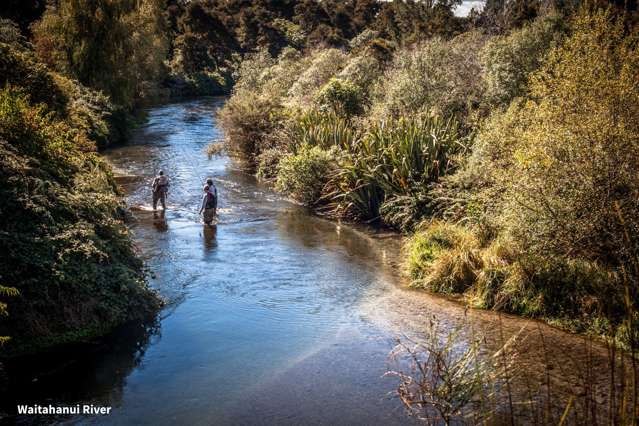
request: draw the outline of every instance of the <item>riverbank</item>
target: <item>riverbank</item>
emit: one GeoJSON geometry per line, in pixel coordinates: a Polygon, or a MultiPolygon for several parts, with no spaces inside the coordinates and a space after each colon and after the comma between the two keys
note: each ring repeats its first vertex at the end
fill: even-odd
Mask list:
{"type": "Polygon", "coordinates": [[[0,234],[0,250],[5,254],[0,261],[0,312],[2,316],[0,356],[4,358],[31,353],[62,344],[87,341],[107,333],[125,322],[145,319],[155,314],[161,305],[160,299],[147,285],[142,263],[137,256],[124,221],[124,203],[109,167],[96,151],[123,136],[120,114],[107,97],[46,68],[39,62],[28,44],[0,42],[0,73],[2,77],[0,95],[0,149],[1,153],[0,194],[3,200],[0,234]]]}
{"type": "Polygon", "coordinates": [[[275,59],[264,51],[247,58],[240,68],[234,92],[218,116],[227,138],[227,148],[248,170],[283,193],[323,215],[343,220],[380,224],[410,235],[405,266],[415,287],[460,296],[473,307],[498,310],[544,320],[575,332],[607,336],[631,351],[639,348],[637,228],[637,173],[609,174],[609,167],[631,170],[637,162],[636,127],[630,109],[621,116],[613,105],[621,98],[633,105],[639,95],[633,80],[620,70],[637,66],[637,49],[624,24],[625,17],[612,9],[584,7],[540,15],[535,21],[500,37],[473,30],[450,39],[433,39],[409,46],[395,46],[380,33],[366,32],[352,40],[348,49],[285,50],[275,59]],[[593,57],[607,66],[607,77],[593,72],[582,79],[575,76],[593,57]],[[612,34],[616,48],[611,51],[600,34],[612,34]]]}

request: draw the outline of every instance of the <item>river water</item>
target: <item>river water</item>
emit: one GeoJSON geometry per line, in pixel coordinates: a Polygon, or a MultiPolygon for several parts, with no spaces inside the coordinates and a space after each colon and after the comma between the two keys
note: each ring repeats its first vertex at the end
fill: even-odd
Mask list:
{"type": "MultiPolygon", "coordinates": [[[[92,404],[112,407],[110,416],[32,417],[10,417],[9,422],[160,425],[167,424],[409,424],[416,421],[407,415],[393,392],[398,382],[384,375],[388,368],[388,355],[398,335],[418,336],[433,317],[445,330],[466,317],[487,337],[487,349],[496,338],[497,315],[489,312],[467,312],[456,303],[403,288],[398,271],[400,244],[395,235],[362,230],[317,218],[272,192],[242,172],[226,156],[209,158],[204,151],[210,142],[223,138],[215,123],[215,111],[223,105],[223,99],[203,99],[150,108],[145,124],[135,131],[131,143],[105,152],[126,192],[131,212],[131,232],[151,275],[150,283],[169,303],[153,324],[127,326],[88,349],[67,350],[58,356],[25,361],[15,374],[11,401],[3,401],[7,413],[18,402],[46,404],[92,404]],[[219,223],[211,229],[201,225],[197,212],[205,178],[212,176],[219,190],[219,223]],[[149,182],[160,168],[171,178],[167,213],[156,217],[150,210],[149,182]]],[[[560,386],[575,387],[584,362],[574,350],[585,345],[581,339],[536,323],[508,316],[499,320],[506,337],[518,332],[530,335],[522,352],[521,363],[532,372],[543,370],[537,334],[543,331],[545,348],[551,352],[553,379],[560,386]]]]}

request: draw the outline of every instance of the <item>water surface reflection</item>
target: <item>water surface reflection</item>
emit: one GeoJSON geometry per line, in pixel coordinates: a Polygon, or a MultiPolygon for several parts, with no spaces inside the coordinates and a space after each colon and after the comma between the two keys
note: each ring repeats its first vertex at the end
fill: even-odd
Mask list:
{"type": "MultiPolygon", "coordinates": [[[[404,424],[412,422],[392,394],[396,382],[384,376],[387,356],[398,333],[418,336],[433,316],[450,328],[467,313],[453,302],[398,287],[399,239],[383,232],[369,233],[314,217],[301,208],[287,202],[236,169],[227,157],[209,159],[204,151],[210,141],[222,137],[213,116],[224,100],[208,99],[161,106],[149,110],[147,123],[137,130],[131,143],[106,153],[126,191],[132,217],[131,230],[140,253],[151,272],[151,283],[169,302],[154,326],[133,325],[97,344],[94,351],[68,352],[50,366],[36,367],[35,361],[28,361],[22,369],[15,365],[11,397],[3,401],[2,409],[10,413],[17,401],[70,404],[91,402],[114,406],[111,416],[47,419],[51,422],[160,425],[165,424],[404,424]],[[220,193],[218,225],[211,227],[201,225],[198,213],[202,185],[207,177],[213,177],[220,193]],[[172,179],[167,211],[154,215],[150,208],[149,183],[160,168],[172,179]]],[[[564,358],[581,340],[539,325],[547,334],[555,365],[568,365],[564,358]]],[[[469,312],[475,328],[487,335],[486,348],[498,346],[495,331],[497,316],[488,312],[469,312]]],[[[531,332],[522,361],[530,372],[543,370],[536,334],[531,332]]],[[[503,319],[505,338],[523,328],[538,330],[535,322],[507,317],[503,319]]],[[[570,386],[570,375],[557,375],[557,381],[570,386]]],[[[4,421],[30,421],[25,418],[12,418],[4,421]]]]}

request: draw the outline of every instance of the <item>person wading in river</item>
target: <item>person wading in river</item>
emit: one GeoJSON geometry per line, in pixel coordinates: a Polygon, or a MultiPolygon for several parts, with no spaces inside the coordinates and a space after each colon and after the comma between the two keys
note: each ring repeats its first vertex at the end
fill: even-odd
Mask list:
{"type": "Polygon", "coordinates": [[[169,185],[169,180],[167,176],[165,176],[163,171],[159,171],[158,176],[154,179],[152,184],[153,202],[153,210],[157,210],[157,204],[160,200],[163,210],[166,210],[166,199],[168,191],[169,185]]]}
{"type": "Polygon", "coordinates": [[[204,188],[204,193],[201,206],[199,213],[202,214],[203,212],[203,220],[205,224],[210,225],[216,215],[217,201],[217,191],[216,187],[212,183],[212,179],[207,180],[207,184],[204,188]],[[209,185],[209,181],[211,184],[209,185]]]}

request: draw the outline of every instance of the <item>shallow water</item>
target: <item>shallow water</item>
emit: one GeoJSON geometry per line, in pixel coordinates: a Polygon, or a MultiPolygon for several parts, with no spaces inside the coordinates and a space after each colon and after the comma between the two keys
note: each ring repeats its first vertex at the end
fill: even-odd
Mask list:
{"type": "MultiPolygon", "coordinates": [[[[127,194],[132,217],[130,229],[152,276],[150,282],[169,302],[154,324],[127,326],[88,349],[66,350],[51,357],[22,360],[10,373],[13,389],[10,400],[1,405],[10,414],[18,402],[73,405],[87,403],[113,407],[110,416],[35,417],[8,417],[4,422],[27,422],[109,424],[412,424],[393,392],[397,382],[383,374],[397,334],[418,335],[433,316],[445,330],[468,315],[479,331],[493,337],[497,315],[486,312],[466,313],[462,307],[447,300],[403,289],[398,279],[399,240],[392,235],[364,231],[322,220],[280,197],[238,170],[227,157],[207,158],[205,147],[222,136],[215,124],[214,112],[223,104],[223,99],[205,99],[150,108],[146,124],[136,131],[130,144],[105,152],[127,194]],[[208,176],[214,179],[219,191],[219,223],[211,229],[202,225],[197,214],[203,183],[208,176]],[[162,168],[171,179],[167,214],[155,217],[150,208],[150,180],[162,168]]],[[[580,339],[533,322],[504,316],[502,323],[506,337],[522,329],[531,336],[521,361],[532,373],[542,368],[535,336],[540,329],[558,359],[582,343],[580,339]]],[[[570,364],[553,358],[557,378],[565,387],[573,385],[563,370],[578,371],[580,360],[570,364]]]]}

